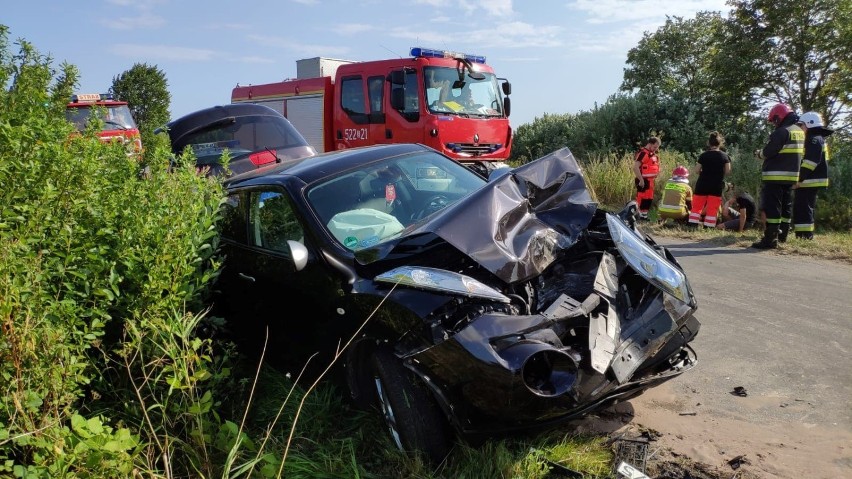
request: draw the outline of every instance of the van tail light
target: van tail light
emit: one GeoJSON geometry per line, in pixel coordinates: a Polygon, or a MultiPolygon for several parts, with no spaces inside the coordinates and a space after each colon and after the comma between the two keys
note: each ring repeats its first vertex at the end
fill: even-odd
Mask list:
{"type": "Polygon", "coordinates": [[[249,157],[250,161],[257,167],[260,167],[276,161],[277,160],[277,156],[274,151],[265,150],[260,152],[252,153],[249,157]]]}

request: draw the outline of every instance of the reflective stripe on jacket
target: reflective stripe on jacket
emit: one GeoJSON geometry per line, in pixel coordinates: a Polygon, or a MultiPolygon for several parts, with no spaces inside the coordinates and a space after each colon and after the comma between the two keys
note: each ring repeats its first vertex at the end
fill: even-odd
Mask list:
{"type": "Polygon", "coordinates": [[[805,132],[795,123],[797,116],[791,113],[785,119],[779,127],[774,130],[770,136],[768,144],[763,148],[761,155],[764,159],[762,167],[762,181],[792,184],[799,181],[799,171],[804,154],[805,132]]]}
{"type": "Polygon", "coordinates": [[[825,188],[829,186],[828,172],[829,150],[821,131],[814,131],[816,128],[809,128],[806,132],[806,138],[805,151],[799,174],[799,188],[825,188]]]}
{"type": "Polygon", "coordinates": [[[679,177],[669,179],[665,185],[662,199],[658,207],[659,212],[681,213],[686,214],[688,213],[686,202],[692,200],[693,193],[687,179],[679,177]]]}

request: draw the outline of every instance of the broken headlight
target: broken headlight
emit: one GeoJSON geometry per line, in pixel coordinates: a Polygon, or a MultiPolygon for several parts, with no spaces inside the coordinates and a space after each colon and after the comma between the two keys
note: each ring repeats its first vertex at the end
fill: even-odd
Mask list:
{"type": "Polygon", "coordinates": [[[374,280],[388,283],[399,284],[416,288],[460,295],[468,297],[476,297],[510,304],[510,299],[496,290],[470,277],[461,274],[435,268],[403,266],[391,270],[376,276],[374,280]]]}
{"type": "Polygon", "coordinates": [[[685,303],[689,303],[689,287],[684,273],[653,249],[617,217],[611,214],[607,214],[607,221],[612,238],[622,256],[632,268],[654,285],[685,303]]]}

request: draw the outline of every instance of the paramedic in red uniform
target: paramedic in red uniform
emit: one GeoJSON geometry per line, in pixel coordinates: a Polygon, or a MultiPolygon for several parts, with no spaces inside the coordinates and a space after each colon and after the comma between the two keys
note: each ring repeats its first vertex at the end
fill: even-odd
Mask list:
{"type": "Polygon", "coordinates": [[[784,242],[789,230],[792,213],[792,187],[799,181],[799,169],[804,155],[805,133],[797,124],[798,116],[788,105],[779,102],[769,112],[768,119],[775,127],[765,147],[754,152],[755,156],[762,161],[762,185],[760,207],[765,216],[765,227],[762,240],[752,244],[751,248],[764,249],[776,249],[778,242],[784,242]]]}
{"type": "Polygon", "coordinates": [[[659,160],[656,153],[660,146],[660,138],[653,136],[647,140],[646,145],[640,149],[635,158],[633,170],[637,192],[636,198],[639,214],[639,219],[644,220],[648,220],[648,214],[653,202],[654,196],[654,181],[659,173],[659,160]]]}

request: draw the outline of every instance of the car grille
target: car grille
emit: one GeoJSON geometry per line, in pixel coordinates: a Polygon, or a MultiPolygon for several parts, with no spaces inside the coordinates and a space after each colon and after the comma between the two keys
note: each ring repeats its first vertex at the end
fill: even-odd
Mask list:
{"type": "Polygon", "coordinates": [[[502,144],[475,143],[447,143],[446,148],[456,153],[469,155],[474,157],[492,153],[502,148],[502,144]]]}

